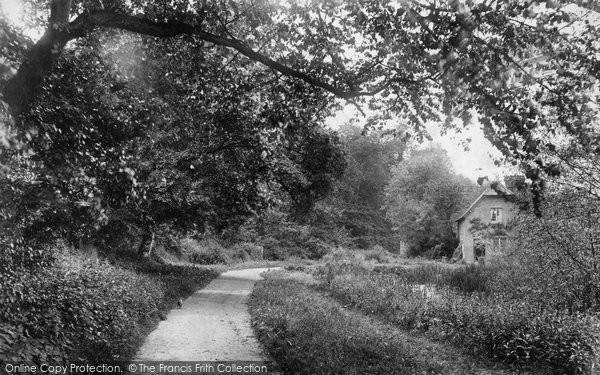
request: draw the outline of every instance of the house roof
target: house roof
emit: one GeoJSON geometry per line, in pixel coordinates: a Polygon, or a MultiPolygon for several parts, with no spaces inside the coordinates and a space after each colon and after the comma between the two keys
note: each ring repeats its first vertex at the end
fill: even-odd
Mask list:
{"type": "Polygon", "coordinates": [[[511,191],[499,182],[494,182],[485,188],[485,189],[478,197],[459,218],[454,221],[459,222],[466,217],[481,199],[487,196],[500,196],[505,197],[514,195],[512,191],[511,191]]]}

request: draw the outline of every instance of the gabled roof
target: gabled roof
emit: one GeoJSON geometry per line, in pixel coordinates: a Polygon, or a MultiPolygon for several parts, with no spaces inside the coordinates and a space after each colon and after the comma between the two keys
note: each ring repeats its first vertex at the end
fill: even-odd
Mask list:
{"type": "Polygon", "coordinates": [[[514,195],[512,191],[511,191],[499,182],[494,182],[485,188],[485,189],[478,197],[459,218],[454,221],[458,222],[465,218],[482,198],[488,196],[500,196],[505,197],[514,195]]]}

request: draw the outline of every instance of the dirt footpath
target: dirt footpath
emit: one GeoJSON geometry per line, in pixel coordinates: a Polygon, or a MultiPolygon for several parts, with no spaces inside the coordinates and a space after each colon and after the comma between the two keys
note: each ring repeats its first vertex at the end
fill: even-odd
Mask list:
{"type": "Polygon", "coordinates": [[[262,279],[259,274],[269,270],[266,268],[227,271],[214,280],[206,287],[196,292],[183,302],[183,308],[172,310],[167,317],[146,339],[136,356],[135,360],[182,361],[223,361],[266,360],[250,324],[250,318],[246,303],[256,281],[262,279]]]}

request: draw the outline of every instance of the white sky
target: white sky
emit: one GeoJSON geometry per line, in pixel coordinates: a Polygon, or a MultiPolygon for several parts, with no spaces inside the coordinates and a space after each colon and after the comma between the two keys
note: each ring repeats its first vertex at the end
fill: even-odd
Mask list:
{"type": "Polygon", "coordinates": [[[23,33],[33,41],[37,41],[43,34],[43,29],[25,28],[25,23],[26,15],[21,0],[0,0],[0,18],[4,18],[10,22],[13,25],[17,27],[24,28],[23,33]]]}
{"type": "MultiPolygon", "coordinates": [[[[440,125],[432,123],[427,125],[427,130],[432,137],[432,141],[425,140],[418,148],[424,148],[433,143],[439,144],[447,151],[456,172],[474,181],[479,177],[488,176],[491,181],[510,173],[508,166],[495,167],[494,163],[494,158],[500,158],[500,152],[494,148],[484,136],[479,124],[474,124],[468,128],[462,129],[461,133],[450,131],[445,135],[440,135],[440,125]],[[462,144],[467,138],[471,139],[467,152],[463,147],[462,144]]],[[[335,129],[351,119],[357,120],[359,124],[364,123],[364,118],[358,113],[356,109],[350,106],[346,106],[343,110],[339,111],[335,116],[329,118],[326,123],[330,128],[335,129]]]]}
{"type": "Polygon", "coordinates": [[[14,23],[18,23],[14,20],[21,20],[23,16],[22,7],[19,0],[0,0],[0,16],[5,17],[10,20],[14,23]]]}
{"type": "MultiPolygon", "coordinates": [[[[20,0],[0,0],[0,18],[4,18],[10,23],[18,27],[23,27],[25,20],[25,13],[23,9],[23,5],[20,0]]],[[[24,33],[29,36],[27,32],[24,33]]]]}

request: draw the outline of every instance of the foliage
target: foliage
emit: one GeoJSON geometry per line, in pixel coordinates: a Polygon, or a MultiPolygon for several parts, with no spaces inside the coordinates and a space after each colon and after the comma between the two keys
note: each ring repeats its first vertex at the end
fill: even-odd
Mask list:
{"type": "Polygon", "coordinates": [[[307,219],[309,223],[300,223],[287,213],[277,209],[271,209],[254,219],[249,221],[238,229],[222,236],[233,248],[244,245],[250,253],[257,253],[258,248],[262,248],[262,255],[265,260],[281,260],[294,258],[313,259],[320,259],[334,246],[347,242],[347,234],[332,223],[323,220],[319,209],[312,212],[307,219]]]}
{"type": "Polygon", "coordinates": [[[227,247],[221,243],[224,242],[212,237],[207,237],[198,241],[192,238],[186,238],[181,241],[181,250],[185,258],[192,263],[199,264],[229,264],[243,262],[253,260],[262,260],[264,249],[259,245],[247,242],[239,242],[227,247]]]}
{"type": "MultiPolygon", "coordinates": [[[[341,126],[339,130],[340,139],[345,151],[347,165],[343,177],[335,184],[335,188],[326,200],[319,205],[323,213],[328,213],[335,226],[347,231],[351,238],[353,247],[368,248],[377,244],[392,250],[397,239],[392,237],[391,225],[381,210],[384,199],[384,188],[390,178],[392,165],[401,159],[405,146],[405,140],[400,137],[400,128],[393,131],[371,130],[365,133],[358,127],[349,122],[341,126]]],[[[319,225],[323,219],[313,221],[313,225],[319,225]]]]}
{"type": "Polygon", "coordinates": [[[382,267],[374,269],[375,272],[388,273],[392,273],[409,284],[427,284],[442,288],[450,288],[457,292],[465,294],[470,294],[474,293],[487,294],[490,292],[490,281],[495,275],[495,269],[485,268],[478,265],[467,265],[463,267],[451,267],[429,264],[428,265],[412,267],[399,266],[395,267],[382,267]]]}
{"type": "Polygon", "coordinates": [[[391,168],[402,159],[407,144],[401,137],[401,129],[389,130],[370,130],[366,132],[350,122],[341,126],[339,130],[340,136],[345,148],[348,164],[344,177],[339,184],[337,198],[346,203],[369,209],[380,209],[384,203],[384,189],[391,176],[391,168]]]}
{"type": "Polygon", "coordinates": [[[291,257],[295,257],[309,259],[319,259],[325,255],[330,249],[328,244],[311,235],[310,231],[310,227],[298,225],[292,222],[288,222],[275,228],[268,234],[260,239],[259,243],[265,248],[264,252],[265,259],[274,260],[282,260],[291,257]]]}
{"type": "Polygon", "coordinates": [[[190,272],[180,267],[175,270],[163,265],[158,272],[138,266],[138,271],[126,270],[104,262],[96,263],[80,255],[73,254],[63,250],[57,250],[57,259],[54,265],[33,273],[25,270],[10,274],[3,273],[0,298],[3,302],[0,309],[0,359],[4,362],[53,363],[59,364],[76,360],[89,361],[104,361],[128,359],[133,353],[149,326],[157,322],[161,313],[172,307],[177,296],[188,294],[214,276],[209,272],[197,270],[190,272]]]}
{"type": "Polygon", "coordinates": [[[368,314],[373,314],[388,321],[410,329],[418,329],[435,338],[449,339],[462,347],[468,347],[488,356],[512,363],[531,364],[538,366],[549,366],[564,373],[586,373],[596,366],[600,357],[598,351],[600,322],[596,316],[578,314],[572,315],[560,310],[546,310],[526,301],[507,300],[500,296],[481,298],[474,296],[462,296],[446,289],[422,290],[402,276],[385,273],[374,273],[359,267],[346,267],[338,270],[328,284],[331,292],[344,303],[348,303],[368,314]]]}
{"type": "Polygon", "coordinates": [[[242,261],[253,260],[263,260],[264,254],[264,249],[262,246],[252,243],[246,242],[242,242],[234,245],[231,250],[234,255],[238,259],[242,261]]]}
{"type": "Polygon", "coordinates": [[[295,374],[314,374],[319,373],[338,374],[391,373],[414,374],[432,370],[432,365],[423,364],[413,360],[408,347],[400,338],[380,331],[371,323],[346,313],[333,303],[310,290],[307,286],[291,280],[270,279],[258,284],[252,294],[250,301],[250,308],[254,326],[258,333],[259,339],[286,373],[295,374]]]}
{"type": "Polygon", "coordinates": [[[229,260],[224,247],[216,240],[212,238],[207,238],[200,241],[196,241],[192,239],[187,239],[185,245],[183,245],[184,249],[184,254],[187,255],[187,260],[193,263],[200,264],[226,264],[229,260]]]}
{"type": "Polygon", "coordinates": [[[389,263],[392,258],[392,254],[385,250],[382,246],[377,245],[372,248],[368,250],[363,252],[364,260],[367,261],[374,260],[379,263],[389,263]]]}
{"type": "Polygon", "coordinates": [[[539,299],[558,308],[564,308],[574,311],[600,310],[600,275],[598,271],[600,259],[596,249],[600,233],[598,229],[598,199],[587,192],[570,188],[552,189],[542,207],[544,214],[541,218],[536,217],[530,212],[521,214],[517,229],[513,254],[522,260],[531,281],[531,292],[539,296],[539,299]]]}
{"type": "Polygon", "coordinates": [[[394,225],[400,236],[407,243],[411,255],[419,255],[433,248],[438,246],[437,256],[451,256],[457,244],[453,229],[455,215],[462,209],[475,190],[474,185],[467,179],[454,173],[447,153],[439,146],[432,146],[426,149],[414,151],[409,158],[398,164],[393,170],[391,179],[386,188],[386,216],[394,225]]]}
{"type": "Polygon", "coordinates": [[[311,208],[331,190],[333,181],[341,176],[345,164],[336,135],[319,127],[327,111],[316,111],[317,104],[323,108],[329,103],[307,86],[286,80],[268,82],[263,72],[230,54],[231,65],[220,67],[222,53],[209,48],[190,48],[182,39],[166,43],[144,39],[141,47],[133,48],[141,38],[105,33],[80,40],[58,60],[55,70],[45,79],[42,92],[23,118],[35,131],[31,137],[30,154],[15,170],[29,178],[12,179],[11,184],[21,183],[19,201],[28,202],[11,211],[21,223],[24,238],[31,242],[65,238],[75,244],[80,237],[102,242],[108,227],[130,227],[129,234],[149,238],[149,233],[167,229],[181,232],[211,230],[219,231],[238,226],[270,205],[289,201],[291,210],[297,219],[303,219],[311,208]],[[134,54],[124,55],[132,47],[134,54]],[[188,59],[195,59],[195,64],[188,64],[188,59]],[[293,95],[285,92],[294,87],[293,95]]]}
{"type": "Polygon", "coordinates": [[[22,58],[13,58],[12,48],[1,52],[21,63],[21,69],[3,85],[2,93],[17,119],[38,94],[43,80],[52,70],[61,54],[69,49],[69,41],[85,38],[94,29],[110,30],[122,29],[163,38],[175,38],[182,35],[191,48],[201,47],[207,42],[215,44],[224,57],[222,64],[228,66],[231,49],[251,61],[259,62],[278,74],[289,76],[343,98],[369,104],[374,113],[371,123],[378,124],[392,117],[404,118],[422,138],[425,122],[445,118],[444,128],[457,128],[457,118],[467,125],[474,116],[479,120],[488,139],[512,161],[524,163],[538,204],[542,188],[542,174],[555,175],[559,173],[556,162],[540,152],[545,148],[556,147],[558,137],[548,138],[543,135],[547,131],[552,135],[568,135],[587,151],[596,152],[599,138],[591,125],[599,112],[595,102],[598,66],[596,59],[598,28],[595,18],[599,8],[592,2],[549,1],[544,3],[515,0],[493,3],[443,1],[435,2],[354,1],[342,4],[335,1],[311,1],[300,3],[230,1],[191,4],[182,0],[171,0],[159,5],[146,1],[111,1],[99,8],[96,2],[73,0],[52,0],[50,23],[40,16],[49,6],[36,1],[25,2],[34,11],[29,22],[47,30],[47,37],[32,46],[11,37],[25,51],[22,58]]]}

